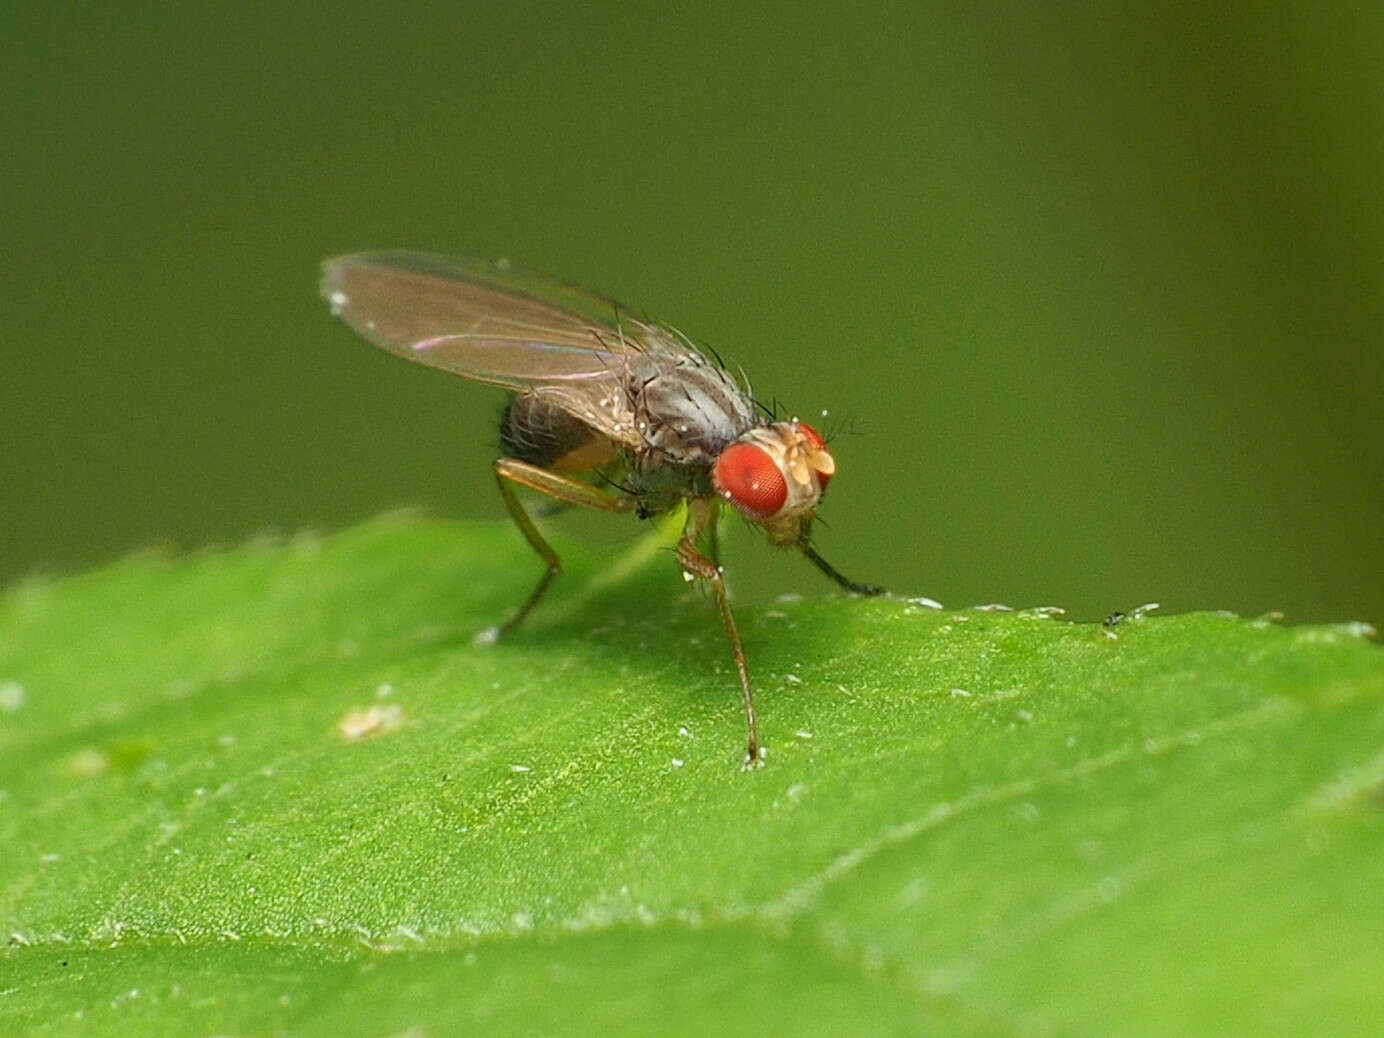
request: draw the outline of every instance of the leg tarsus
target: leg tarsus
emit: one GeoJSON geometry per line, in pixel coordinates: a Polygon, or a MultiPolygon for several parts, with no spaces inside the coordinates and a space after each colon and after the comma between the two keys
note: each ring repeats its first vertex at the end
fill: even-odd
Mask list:
{"type": "Polygon", "coordinates": [[[858,583],[846,577],[829,564],[809,543],[804,541],[799,546],[807,558],[821,571],[840,586],[853,593],[865,596],[876,596],[886,594],[886,589],[876,585],[858,583]]]}

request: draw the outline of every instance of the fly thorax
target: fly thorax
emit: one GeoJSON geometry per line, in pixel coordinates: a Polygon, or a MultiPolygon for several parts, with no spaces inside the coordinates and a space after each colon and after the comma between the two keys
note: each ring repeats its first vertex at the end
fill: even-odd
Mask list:
{"type": "Polygon", "coordinates": [[[671,360],[651,355],[642,358],[641,370],[633,371],[632,392],[636,422],[647,451],[675,464],[709,468],[724,447],[754,425],[754,404],[726,372],[697,356],[671,360]]]}

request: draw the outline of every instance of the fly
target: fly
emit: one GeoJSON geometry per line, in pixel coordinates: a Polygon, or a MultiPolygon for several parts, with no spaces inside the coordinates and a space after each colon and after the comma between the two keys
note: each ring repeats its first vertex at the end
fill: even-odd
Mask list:
{"type": "Polygon", "coordinates": [[[648,518],[687,503],[686,522],[675,552],[686,576],[708,582],[714,594],[739,679],[747,723],[747,766],[761,762],[752,691],[743,647],[715,556],[715,528],[724,502],[764,530],[771,544],[798,549],[829,578],[853,593],[875,596],[883,589],[850,581],[821,557],[810,543],[814,514],[837,465],[821,435],[805,421],[766,419],[745,388],[670,327],[639,319],[615,303],[580,289],[494,264],[408,252],[375,252],[344,256],[326,261],[320,290],[334,313],[374,345],[430,367],[503,388],[512,394],[501,420],[502,455],[492,463],[500,493],[516,525],[547,567],[517,612],[495,631],[501,637],[516,628],[533,610],[560,569],[560,560],[517,497],[515,486],[527,487],[568,504],[648,518]]]}

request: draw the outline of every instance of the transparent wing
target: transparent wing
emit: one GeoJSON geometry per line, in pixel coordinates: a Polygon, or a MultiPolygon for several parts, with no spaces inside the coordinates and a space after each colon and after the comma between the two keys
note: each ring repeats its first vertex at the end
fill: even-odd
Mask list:
{"type": "Polygon", "coordinates": [[[409,252],[378,252],[342,256],[325,262],[321,290],[335,314],[375,345],[428,366],[519,391],[584,382],[606,383],[623,374],[631,355],[648,352],[651,330],[654,353],[666,353],[674,344],[666,332],[635,320],[611,301],[573,287],[492,264],[409,252]]]}

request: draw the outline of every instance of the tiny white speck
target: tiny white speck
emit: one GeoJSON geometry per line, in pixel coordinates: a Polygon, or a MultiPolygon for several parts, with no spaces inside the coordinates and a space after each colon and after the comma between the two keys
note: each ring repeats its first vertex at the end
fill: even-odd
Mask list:
{"type": "Polygon", "coordinates": [[[495,644],[499,638],[500,632],[498,626],[490,626],[478,632],[473,636],[472,643],[477,646],[486,646],[495,644]]]}
{"type": "Polygon", "coordinates": [[[1012,607],[1001,603],[988,603],[973,606],[973,610],[984,612],[1009,612],[1013,611],[1012,607]]]}
{"type": "Polygon", "coordinates": [[[683,570],[683,577],[686,582],[691,582],[696,579],[695,575],[691,571],[683,570]]]}
{"type": "Polygon", "coordinates": [[[1032,722],[1033,718],[1033,715],[1029,710],[1021,709],[1016,712],[1016,717],[1023,722],[1032,722]]]}
{"type": "Polygon", "coordinates": [[[813,738],[813,733],[809,731],[800,729],[794,732],[795,737],[800,739],[809,740],[813,738]]]}
{"type": "Polygon", "coordinates": [[[803,601],[803,594],[792,592],[786,592],[775,597],[774,601],[781,604],[789,604],[803,601]]]}
{"type": "Polygon", "coordinates": [[[117,995],[109,1001],[111,1008],[118,1008],[124,1002],[140,997],[140,988],[133,988],[128,991],[117,995]]]}
{"type": "Polygon", "coordinates": [[[390,682],[384,682],[377,687],[375,694],[377,698],[386,698],[390,696],[394,693],[394,688],[390,682]]]}
{"type": "Polygon", "coordinates": [[[364,326],[367,330],[374,331],[377,326],[376,322],[373,320],[367,320],[364,324],[364,326]]]}
{"type": "Polygon", "coordinates": [[[684,761],[679,758],[672,758],[671,763],[674,768],[680,768],[684,765],[684,761]]]}
{"type": "Polygon", "coordinates": [[[374,705],[363,708],[354,708],[346,713],[337,723],[337,732],[340,737],[348,741],[356,741],[378,735],[389,733],[401,727],[403,716],[401,708],[395,704],[381,706],[374,705]]]}
{"type": "Polygon", "coordinates": [[[350,302],[349,297],[344,291],[338,289],[331,292],[329,299],[330,308],[333,315],[340,316],[350,302]]]}
{"type": "Polygon", "coordinates": [[[1141,617],[1147,613],[1154,611],[1160,608],[1159,602],[1151,602],[1134,608],[1130,614],[1135,618],[1141,617]]]}
{"type": "Polygon", "coordinates": [[[905,599],[906,604],[914,605],[933,610],[940,610],[944,608],[941,603],[933,599],[923,596],[919,596],[905,599]]]}
{"type": "Polygon", "coordinates": [[[19,682],[10,680],[0,684],[0,710],[9,713],[17,712],[24,706],[27,696],[25,688],[19,682]]]}
{"type": "Polygon", "coordinates": [[[678,730],[678,736],[689,739],[694,738],[693,733],[685,726],[680,726],[678,730]]]}
{"type": "Polygon", "coordinates": [[[791,673],[788,673],[783,676],[783,682],[794,685],[802,685],[802,679],[795,674],[791,673]]]}
{"type": "Polygon", "coordinates": [[[531,771],[531,767],[523,764],[516,764],[518,763],[509,765],[511,773],[527,773],[531,771]]]}
{"type": "Polygon", "coordinates": [[[971,697],[972,693],[966,689],[958,688],[953,688],[949,690],[949,694],[953,697],[962,698],[967,698],[971,697]]]}

